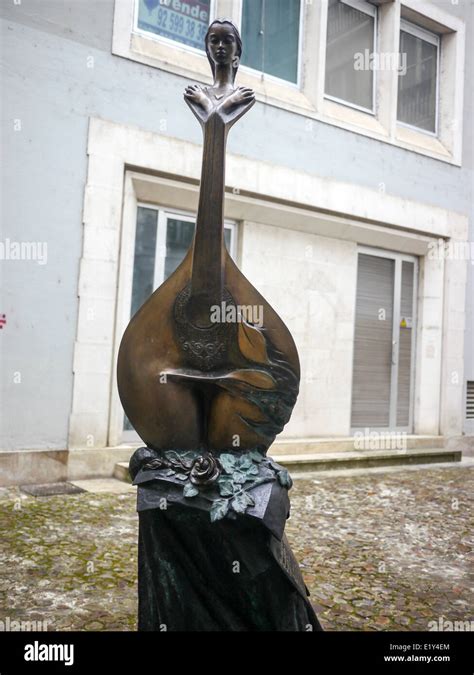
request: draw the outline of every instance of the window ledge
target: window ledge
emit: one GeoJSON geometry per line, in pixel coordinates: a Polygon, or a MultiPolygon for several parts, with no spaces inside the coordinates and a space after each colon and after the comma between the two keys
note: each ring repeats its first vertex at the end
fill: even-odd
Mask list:
{"type": "Polygon", "coordinates": [[[132,32],[129,48],[124,55],[117,50],[117,53],[128,58],[180,75],[193,79],[200,78],[210,82],[208,59],[205,54],[194,53],[177,45],[172,47],[165,44],[156,39],[146,37],[138,33],[132,32]]]}
{"type": "MultiPolygon", "coordinates": [[[[126,56],[134,60],[195,80],[208,84],[212,84],[209,65],[207,58],[204,54],[193,53],[178,46],[171,48],[157,40],[148,38],[138,33],[132,33],[129,50],[126,56]]],[[[279,81],[246,68],[240,68],[238,76],[239,85],[251,87],[255,92],[257,100],[283,107],[294,106],[307,110],[313,110],[312,106],[306,97],[297,86],[290,83],[286,85],[283,79],[279,81]]]]}
{"type": "Polygon", "coordinates": [[[440,159],[454,162],[451,154],[438,138],[422,132],[415,129],[406,127],[401,125],[397,125],[396,132],[396,140],[398,144],[405,148],[426,154],[432,157],[440,159]]]}
{"type": "MultiPolygon", "coordinates": [[[[241,69],[238,76],[239,84],[254,89],[258,101],[351,131],[438,159],[454,163],[452,155],[438,139],[413,129],[397,125],[395,138],[390,138],[389,132],[377,119],[374,115],[328,99],[323,100],[319,114],[310,99],[297,86],[276,81],[248,69],[241,69]]],[[[209,72],[209,65],[206,56],[190,52],[177,46],[173,49],[157,40],[148,38],[138,33],[132,33],[131,40],[126,51],[116,49],[114,53],[119,53],[127,58],[207,84],[213,84],[209,72]]]]}
{"type": "Polygon", "coordinates": [[[389,135],[387,131],[374,115],[362,111],[328,99],[324,99],[322,111],[324,116],[329,122],[338,124],[352,131],[359,132],[364,132],[369,135],[387,139],[389,135]]]}

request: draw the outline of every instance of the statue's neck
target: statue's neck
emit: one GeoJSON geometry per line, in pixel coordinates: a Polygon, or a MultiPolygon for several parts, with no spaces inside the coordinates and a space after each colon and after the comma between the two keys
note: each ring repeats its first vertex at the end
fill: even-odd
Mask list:
{"type": "Polygon", "coordinates": [[[225,254],[224,231],[225,154],[227,134],[226,124],[218,114],[212,114],[204,126],[204,146],[199,203],[193,251],[191,286],[191,301],[194,316],[202,323],[208,323],[210,307],[221,302],[223,294],[225,254]]]}
{"type": "Polygon", "coordinates": [[[232,65],[217,65],[216,68],[213,87],[215,89],[226,90],[233,91],[233,80],[232,65]]]}

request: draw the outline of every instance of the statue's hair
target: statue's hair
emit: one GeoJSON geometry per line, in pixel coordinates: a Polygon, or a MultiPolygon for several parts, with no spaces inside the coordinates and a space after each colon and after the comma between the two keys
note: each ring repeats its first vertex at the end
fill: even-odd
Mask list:
{"type": "MultiPolygon", "coordinates": [[[[215,19],[209,26],[208,30],[205,36],[205,47],[207,56],[212,70],[213,76],[215,76],[215,64],[211,56],[208,45],[208,40],[210,32],[212,28],[216,23],[221,25],[226,24],[230,25],[234,33],[236,39],[237,47],[237,55],[240,59],[242,52],[242,40],[238,29],[234,23],[229,19],[215,19]]],[[[238,64],[235,68],[233,65],[233,81],[235,81],[236,74],[238,69],[238,64]]]]}

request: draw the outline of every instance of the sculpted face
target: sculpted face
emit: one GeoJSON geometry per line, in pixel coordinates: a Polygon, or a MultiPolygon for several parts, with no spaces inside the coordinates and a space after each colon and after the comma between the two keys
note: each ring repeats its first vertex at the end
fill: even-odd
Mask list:
{"type": "Polygon", "coordinates": [[[207,38],[207,49],[210,57],[216,65],[227,65],[232,64],[235,68],[238,64],[239,49],[235,33],[232,27],[227,23],[222,24],[216,23],[212,25],[207,38]]]}

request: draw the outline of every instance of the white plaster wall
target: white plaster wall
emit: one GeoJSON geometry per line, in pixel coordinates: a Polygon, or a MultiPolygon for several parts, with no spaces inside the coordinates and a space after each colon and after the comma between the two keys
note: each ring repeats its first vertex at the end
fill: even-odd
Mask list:
{"type": "Polygon", "coordinates": [[[291,419],[279,438],[299,438],[317,436],[341,436],[349,434],[350,422],[353,335],[355,304],[355,293],[357,262],[357,247],[354,243],[257,223],[244,222],[243,226],[241,269],[253,284],[271,304],[288,326],[296,342],[301,362],[301,379],[300,394],[291,419]]]}

